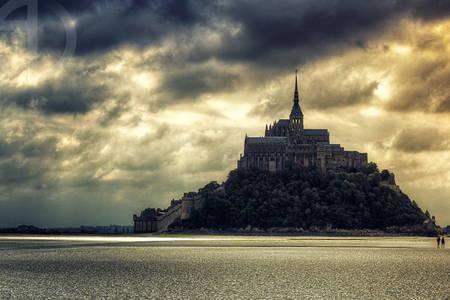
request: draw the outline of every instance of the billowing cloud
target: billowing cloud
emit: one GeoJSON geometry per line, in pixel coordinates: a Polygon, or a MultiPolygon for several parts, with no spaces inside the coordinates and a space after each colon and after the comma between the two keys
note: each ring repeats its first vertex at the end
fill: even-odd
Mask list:
{"type": "Polygon", "coordinates": [[[411,153],[426,151],[446,151],[450,149],[450,140],[449,138],[450,134],[445,132],[438,128],[415,128],[413,129],[405,129],[399,132],[399,133],[395,138],[392,146],[396,149],[401,151],[408,152],[413,152],[411,153]]]}
{"type": "Polygon", "coordinates": [[[232,92],[234,88],[234,85],[239,78],[239,75],[231,72],[220,66],[196,66],[192,67],[186,66],[182,69],[168,70],[165,74],[163,79],[158,89],[161,94],[163,95],[161,104],[164,105],[175,103],[185,100],[192,101],[198,99],[200,96],[222,92],[232,92]]]}
{"type": "MultiPolygon", "coordinates": [[[[39,50],[36,56],[27,46],[26,31],[20,26],[12,32],[0,32],[0,221],[0,226],[28,223],[44,226],[65,226],[88,224],[130,223],[132,214],[150,206],[166,206],[169,201],[212,180],[223,180],[235,164],[243,147],[243,135],[263,135],[264,124],[287,116],[291,107],[295,69],[299,68],[301,103],[307,127],[330,128],[332,141],[351,149],[369,152],[370,159],[395,172],[400,186],[422,206],[436,215],[441,224],[450,223],[446,201],[449,196],[449,122],[450,104],[449,1],[412,0],[406,3],[389,0],[367,2],[357,1],[270,1],[254,0],[230,1],[151,0],[139,1],[86,1],[56,0],[70,15],[69,26],[77,32],[77,48],[74,56],[68,57],[61,63],[60,56],[66,41],[65,29],[51,1],[39,1],[39,50]]],[[[23,20],[23,10],[12,15],[10,19],[23,20]]]]}
{"type": "MultiPolygon", "coordinates": [[[[85,55],[102,52],[125,45],[130,45],[142,47],[158,44],[170,35],[184,33],[188,34],[193,27],[208,23],[213,12],[214,2],[205,1],[173,0],[116,1],[100,1],[91,2],[84,2],[74,5],[72,1],[59,1],[64,8],[71,12],[77,25],[77,55],[85,55]]],[[[65,42],[65,28],[57,25],[58,9],[52,9],[51,3],[43,6],[46,16],[40,35],[41,44],[44,49],[51,50],[61,49],[65,42]]]]}
{"type": "Polygon", "coordinates": [[[18,89],[6,92],[3,97],[3,101],[7,103],[13,103],[24,108],[37,109],[49,113],[86,113],[95,103],[103,101],[107,96],[107,89],[100,84],[93,84],[85,78],[81,78],[71,74],[72,76],[57,81],[53,80],[36,87],[29,87],[22,89],[18,89]]]}

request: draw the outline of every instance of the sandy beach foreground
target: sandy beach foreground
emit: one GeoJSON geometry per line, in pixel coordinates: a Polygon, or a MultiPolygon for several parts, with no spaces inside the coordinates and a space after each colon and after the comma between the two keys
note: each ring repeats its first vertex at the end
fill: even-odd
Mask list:
{"type": "Polygon", "coordinates": [[[267,237],[217,236],[143,236],[0,236],[0,298],[134,298],[185,299],[258,299],[277,298],[300,299],[337,298],[370,299],[448,299],[450,295],[450,250],[436,249],[434,238],[412,237],[338,237],[267,237]]]}

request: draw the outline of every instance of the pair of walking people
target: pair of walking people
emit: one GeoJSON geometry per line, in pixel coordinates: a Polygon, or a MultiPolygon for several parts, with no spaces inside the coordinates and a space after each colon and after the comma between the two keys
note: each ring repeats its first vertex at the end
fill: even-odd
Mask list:
{"type": "Polygon", "coordinates": [[[437,240],[437,247],[440,248],[445,248],[445,240],[444,236],[440,237],[441,236],[438,236],[436,242],[437,240]]]}

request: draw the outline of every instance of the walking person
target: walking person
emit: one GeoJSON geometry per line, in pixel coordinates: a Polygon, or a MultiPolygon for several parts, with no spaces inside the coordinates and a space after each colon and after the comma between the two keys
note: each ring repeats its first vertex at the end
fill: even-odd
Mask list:
{"type": "Polygon", "coordinates": [[[445,240],[443,235],[441,238],[441,248],[444,248],[445,250],[445,240]]]}
{"type": "Polygon", "coordinates": [[[436,239],[437,244],[437,248],[441,248],[440,247],[441,240],[439,234],[436,239]]]}

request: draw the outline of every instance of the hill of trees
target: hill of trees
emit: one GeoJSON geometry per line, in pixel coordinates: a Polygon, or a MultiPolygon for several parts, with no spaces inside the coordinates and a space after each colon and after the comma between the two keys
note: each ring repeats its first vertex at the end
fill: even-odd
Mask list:
{"type": "Polygon", "coordinates": [[[273,173],[257,170],[235,170],[230,173],[227,180],[221,185],[213,181],[198,192],[204,200],[203,209],[196,211],[191,219],[181,224],[184,228],[201,228],[220,229],[254,227],[265,229],[276,227],[300,228],[307,230],[314,228],[358,229],[385,230],[389,228],[426,228],[423,224],[432,222],[428,213],[424,213],[416,203],[398,189],[391,173],[386,170],[380,172],[375,164],[371,163],[361,170],[331,171],[324,175],[315,170],[288,170],[278,173],[273,173]]]}

